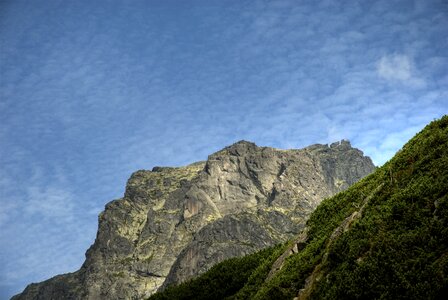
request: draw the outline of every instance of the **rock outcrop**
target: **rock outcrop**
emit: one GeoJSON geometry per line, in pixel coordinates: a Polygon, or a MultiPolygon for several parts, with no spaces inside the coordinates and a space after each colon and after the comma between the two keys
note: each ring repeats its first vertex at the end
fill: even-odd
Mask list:
{"type": "Polygon", "coordinates": [[[57,276],[41,283],[29,285],[22,293],[12,299],[141,299],[170,284],[181,282],[206,271],[215,264],[227,258],[244,255],[289,239],[299,232],[309,215],[323,199],[345,189],[375,169],[370,159],[360,151],[351,147],[347,140],[329,145],[314,145],[300,150],[282,150],[266,147],[259,147],[252,143],[241,141],[209,156],[209,160],[178,168],[166,168],[156,167],[149,171],[136,171],[128,181],[124,197],[109,203],[99,217],[99,228],[95,242],[86,253],[86,260],[79,271],[57,276]]]}

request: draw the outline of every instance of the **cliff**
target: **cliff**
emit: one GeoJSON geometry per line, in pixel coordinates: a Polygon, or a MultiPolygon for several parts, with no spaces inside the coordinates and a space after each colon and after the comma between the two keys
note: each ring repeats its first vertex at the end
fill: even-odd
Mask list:
{"type": "Polygon", "coordinates": [[[99,217],[99,227],[95,242],[86,253],[86,260],[78,272],[57,276],[41,283],[31,284],[20,294],[12,299],[141,299],[174,283],[179,283],[203,273],[226,258],[242,256],[291,239],[302,229],[310,214],[322,200],[344,190],[375,169],[370,159],[346,141],[338,142],[331,145],[314,145],[303,149],[285,150],[257,146],[251,142],[241,141],[209,156],[206,162],[200,162],[178,168],[155,167],[150,171],[143,170],[135,172],[128,181],[124,197],[109,203],[99,217]]]}

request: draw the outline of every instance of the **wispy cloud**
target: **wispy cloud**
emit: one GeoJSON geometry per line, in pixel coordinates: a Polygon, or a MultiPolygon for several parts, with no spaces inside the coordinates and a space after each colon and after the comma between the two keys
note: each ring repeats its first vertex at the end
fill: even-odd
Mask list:
{"type": "Polygon", "coordinates": [[[0,129],[0,225],[1,261],[0,281],[8,295],[23,288],[25,283],[74,269],[82,263],[84,251],[94,239],[97,222],[96,215],[106,202],[122,195],[127,177],[135,170],[160,165],[180,165],[206,158],[208,154],[240,139],[253,140],[256,144],[283,148],[298,148],[314,143],[329,143],[342,138],[349,139],[381,166],[414,134],[427,123],[448,111],[448,60],[444,43],[448,25],[446,6],[443,0],[417,1],[352,1],[343,5],[330,1],[220,1],[164,2],[132,1],[133,4],[79,1],[69,3],[59,0],[42,3],[16,1],[0,3],[0,115],[2,122],[0,129]]]}
{"type": "Polygon", "coordinates": [[[410,60],[407,56],[403,55],[394,55],[390,56],[383,56],[378,63],[377,69],[379,76],[389,80],[397,80],[406,82],[412,77],[411,70],[411,64],[410,60]]]}
{"type": "Polygon", "coordinates": [[[74,216],[74,209],[73,196],[66,191],[58,187],[47,187],[43,189],[39,186],[27,187],[28,193],[28,200],[24,204],[24,211],[26,215],[39,217],[47,219],[53,219],[56,221],[71,222],[74,216]]]}
{"type": "Polygon", "coordinates": [[[2,267],[0,274],[0,289],[2,293],[2,297],[11,296],[11,287],[28,284],[31,278],[35,281],[43,280],[55,274],[76,270],[84,256],[84,251],[80,251],[79,246],[86,249],[91,242],[95,229],[90,219],[96,219],[97,210],[92,212],[87,210],[85,204],[79,208],[70,187],[65,185],[62,179],[55,179],[59,177],[41,172],[40,168],[32,167],[28,179],[18,183],[11,175],[0,171],[0,187],[2,191],[0,210],[0,245],[0,263],[2,267]],[[23,186],[23,195],[17,187],[17,186],[23,186]]]}
{"type": "Polygon", "coordinates": [[[419,78],[412,59],[406,55],[394,54],[392,55],[386,55],[381,57],[377,64],[377,72],[380,77],[386,80],[394,81],[399,82],[410,85],[416,87],[424,87],[425,83],[423,79],[419,78]]]}

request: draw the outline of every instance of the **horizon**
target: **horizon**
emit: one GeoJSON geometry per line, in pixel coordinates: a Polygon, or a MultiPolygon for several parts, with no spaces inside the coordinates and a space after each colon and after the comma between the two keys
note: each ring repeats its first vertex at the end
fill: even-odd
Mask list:
{"type": "Polygon", "coordinates": [[[59,274],[76,271],[84,261],[84,253],[95,239],[98,215],[108,202],[123,195],[126,182],[132,172],[157,166],[182,166],[206,159],[208,155],[241,140],[279,149],[298,149],[314,144],[329,144],[345,139],[372,159],[375,166],[382,166],[411,138],[433,120],[440,118],[448,112],[448,3],[443,0],[354,1],[343,5],[336,1],[324,0],[311,3],[289,0],[267,1],[158,1],[135,0],[131,3],[109,0],[91,2],[84,0],[75,1],[49,0],[40,2],[18,1],[0,1],[0,117],[3,121],[0,131],[0,252],[0,299],[8,298],[20,292],[30,283],[42,281],[59,274]]]}

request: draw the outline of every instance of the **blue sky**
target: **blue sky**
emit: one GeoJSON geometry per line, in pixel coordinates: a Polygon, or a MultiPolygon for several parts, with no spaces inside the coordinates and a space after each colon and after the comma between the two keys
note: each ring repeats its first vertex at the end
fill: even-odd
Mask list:
{"type": "Polygon", "coordinates": [[[205,159],[211,153],[242,138],[260,145],[282,148],[299,148],[311,144],[347,139],[381,165],[428,122],[448,112],[448,4],[445,0],[313,1],[261,1],[229,0],[184,1],[164,0],[132,1],[48,0],[42,1],[0,0],[0,299],[6,298],[22,290],[27,283],[40,281],[57,274],[76,270],[83,261],[85,251],[94,240],[97,227],[97,216],[107,202],[122,196],[127,178],[134,171],[160,165],[178,166],[205,159]]]}

